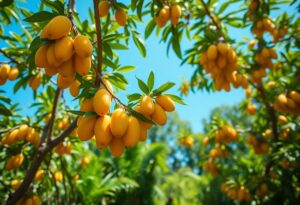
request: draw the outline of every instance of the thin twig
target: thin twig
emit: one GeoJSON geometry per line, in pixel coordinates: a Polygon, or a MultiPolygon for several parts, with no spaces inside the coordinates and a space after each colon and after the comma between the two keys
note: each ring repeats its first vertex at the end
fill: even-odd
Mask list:
{"type": "Polygon", "coordinates": [[[5,132],[19,128],[21,126],[17,126],[13,127],[0,130],[0,134],[4,133],[5,132]]]}
{"type": "Polygon", "coordinates": [[[22,63],[20,63],[15,59],[10,56],[2,49],[0,49],[0,53],[1,53],[7,58],[11,60],[11,62],[15,63],[15,64],[19,65],[22,63]]]}
{"type": "Polygon", "coordinates": [[[73,12],[75,9],[75,0],[69,0],[67,7],[68,15],[67,15],[70,20],[71,20],[72,24],[72,30],[75,36],[79,34],[78,33],[76,26],[74,24],[73,15],[72,17],[73,12]]]}

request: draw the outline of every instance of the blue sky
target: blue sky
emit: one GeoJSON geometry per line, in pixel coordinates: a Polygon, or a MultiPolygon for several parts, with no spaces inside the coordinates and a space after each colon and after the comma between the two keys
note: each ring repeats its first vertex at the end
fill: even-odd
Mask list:
{"type": "MultiPolygon", "coordinates": [[[[145,81],[151,69],[155,75],[156,86],[160,85],[167,81],[171,81],[177,83],[176,87],[169,92],[173,94],[179,94],[177,90],[183,78],[189,79],[195,69],[187,65],[180,67],[181,62],[172,51],[167,58],[166,51],[166,45],[162,43],[159,43],[159,37],[156,37],[154,34],[146,40],[147,57],[143,58],[139,53],[134,44],[130,42],[129,49],[130,50],[119,52],[120,62],[123,65],[131,65],[136,66],[137,69],[125,75],[128,80],[129,84],[126,91],[122,91],[117,95],[125,102],[127,102],[125,95],[138,91],[137,83],[135,77],[139,77],[145,81]]],[[[208,117],[211,110],[216,107],[222,105],[233,105],[240,102],[244,97],[244,91],[241,89],[236,89],[228,93],[224,92],[208,93],[204,91],[199,91],[194,94],[190,92],[189,96],[184,98],[187,106],[177,105],[176,109],[182,119],[187,120],[191,123],[193,130],[197,132],[202,131],[203,127],[201,123],[203,118],[208,117]]],[[[6,95],[16,102],[20,103],[22,108],[26,108],[21,112],[30,115],[34,114],[32,110],[26,109],[33,101],[31,89],[21,90],[13,96],[12,89],[14,82],[9,82],[0,87],[0,89],[6,91],[6,95]]],[[[76,0],[77,5],[76,8],[82,20],[88,17],[88,7],[92,5],[92,0],[84,2],[84,5],[81,0],[76,0]]],[[[242,30],[232,29],[230,33],[231,38],[240,39],[245,36],[251,37],[250,35],[249,29],[242,30]]],[[[33,11],[38,11],[39,0],[35,0],[25,4],[27,8],[33,11]]],[[[183,49],[191,47],[193,42],[190,42],[184,39],[181,44],[183,49]]],[[[275,16],[284,10],[287,11],[294,9],[284,5],[280,10],[274,13],[275,16]]],[[[10,30],[17,32],[19,31],[17,25],[6,27],[6,33],[10,30]]],[[[143,35],[145,25],[141,25],[137,28],[143,35]]],[[[71,101],[72,99],[66,90],[67,101],[71,101]]],[[[0,40],[0,46],[5,48],[5,43],[0,40]]],[[[0,55],[0,61],[4,60],[3,56],[0,55]]],[[[130,1],[120,1],[125,3],[130,1]]],[[[237,6],[232,6],[233,8],[237,6]]]]}

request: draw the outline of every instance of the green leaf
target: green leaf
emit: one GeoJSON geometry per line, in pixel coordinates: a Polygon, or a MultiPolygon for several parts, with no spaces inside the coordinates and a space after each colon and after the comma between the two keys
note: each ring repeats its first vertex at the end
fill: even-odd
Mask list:
{"type": "Polygon", "coordinates": [[[108,44],[112,49],[119,50],[126,50],[129,48],[127,46],[119,43],[108,43],[108,44]]]}
{"type": "Polygon", "coordinates": [[[38,12],[29,17],[24,19],[24,21],[29,22],[37,22],[50,21],[53,17],[57,16],[56,14],[46,11],[42,11],[38,12]]]}
{"type": "Polygon", "coordinates": [[[173,100],[178,103],[184,105],[186,105],[182,99],[182,98],[179,97],[175,95],[169,94],[165,94],[168,96],[173,100]]]}
{"type": "Polygon", "coordinates": [[[150,93],[152,89],[153,89],[154,83],[154,75],[153,71],[151,71],[148,77],[147,83],[149,90],[150,93]]]}
{"type": "Polygon", "coordinates": [[[0,115],[7,116],[11,116],[12,115],[11,111],[2,104],[0,104],[0,115]]]}
{"type": "Polygon", "coordinates": [[[137,77],[138,83],[138,85],[142,92],[146,94],[147,96],[149,93],[149,89],[147,85],[141,80],[138,78],[137,77]]]}
{"type": "Polygon", "coordinates": [[[122,72],[128,72],[133,70],[137,67],[133,66],[128,66],[130,65],[126,66],[123,66],[117,69],[117,71],[122,72]]]}
{"type": "Polygon", "coordinates": [[[155,125],[155,123],[151,120],[147,118],[142,114],[136,111],[131,109],[130,112],[133,116],[144,122],[149,123],[155,125]]]}
{"type": "Polygon", "coordinates": [[[133,32],[133,36],[132,34],[133,40],[139,51],[144,58],[146,57],[146,49],[144,43],[144,41],[133,32]]]}
{"type": "Polygon", "coordinates": [[[156,25],[156,23],[154,19],[150,20],[145,29],[145,39],[146,39],[150,36],[154,29],[156,25]]]}
{"type": "Polygon", "coordinates": [[[140,99],[142,95],[138,93],[135,93],[133,94],[125,96],[127,97],[129,101],[135,101],[140,99]]]}
{"type": "Polygon", "coordinates": [[[180,43],[178,36],[173,36],[172,41],[172,47],[177,56],[181,59],[182,57],[180,43]]]}
{"type": "Polygon", "coordinates": [[[162,85],[157,89],[156,88],[153,92],[153,95],[159,95],[164,92],[172,88],[175,84],[176,83],[168,82],[162,85]]]}
{"type": "Polygon", "coordinates": [[[86,113],[81,111],[75,110],[67,110],[65,111],[76,115],[82,116],[86,113]]]}
{"type": "Polygon", "coordinates": [[[54,11],[55,11],[59,14],[64,15],[64,5],[61,1],[57,0],[53,2],[54,1],[46,0],[42,0],[42,2],[54,11]]]}

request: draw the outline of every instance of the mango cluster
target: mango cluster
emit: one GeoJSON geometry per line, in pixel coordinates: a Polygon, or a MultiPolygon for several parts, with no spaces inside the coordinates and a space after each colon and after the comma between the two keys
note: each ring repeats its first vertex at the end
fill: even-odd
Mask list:
{"type": "Polygon", "coordinates": [[[234,83],[234,78],[233,74],[237,67],[237,57],[235,52],[230,45],[223,43],[219,43],[215,45],[210,45],[207,50],[208,51],[203,52],[200,57],[200,62],[203,66],[205,71],[210,74],[214,81],[214,85],[216,90],[218,90],[218,91],[223,89],[229,92],[230,90],[230,83],[234,83]]]}
{"type": "Polygon", "coordinates": [[[218,174],[218,169],[217,165],[212,161],[210,160],[205,162],[203,167],[205,171],[209,172],[213,177],[217,176],[218,174]]]}
{"type": "Polygon", "coordinates": [[[254,34],[259,38],[262,38],[264,33],[267,32],[269,32],[273,37],[273,39],[275,39],[277,34],[276,26],[275,25],[271,20],[271,19],[267,17],[263,19],[256,22],[255,26],[253,27],[252,32],[254,34]]]}
{"type": "Polygon", "coordinates": [[[36,91],[39,87],[41,83],[42,73],[39,72],[39,73],[35,75],[30,77],[28,81],[29,85],[32,89],[34,91],[36,91]]]}
{"type": "Polygon", "coordinates": [[[222,147],[215,147],[217,148],[213,148],[211,149],[209,154],[210,158],[217,158],[221,157],[225,158],[228,157],[228,151],[225,149],[220,148],[222,147]]]}
{"type": "Polygon", "coordinates": [[[273,42],[278,42],[279,40],[284,38],[286,34],[287,36],[288,32],[288,26],[284,25],[280,27],[275,30],[273,36],[273,42]]]}
{"type": "Polygon", "coordinates": [[[59,143],[55,148],[55,152],[60,155],[69,154],[70,154],[72,150],[72,146],[71,142],[66,142],[68,143],[63,144],[65,143],[59,143]]]}
{"type": "Polygon", "coordinates": [[[19,72],[18,68],[12,68],[7,64],[2,64],[0,67],[0,85],[4,85],[5,84],[7,80],[13,81],[18,77],[19,73],[19,72]]]}
{"type": "Polygon", "coordinates": [[[251,197],[249,190],[244,186],[230,186],[225,182],[221,184],[221,191],[227,195],[227,197],[240,202],[245,201],[249,201],[251,197]]]}
{"type": "Polygon", "coordinates": [[[10,157],[6,162],[5,165],[5,169],[8,171],[14,170],[20,167],[22,164],[24,160],[24,155],[21,153],[10,157]]]}
{"type": "Polygon", "coordinates": [[[300,113],[300,93],[296,91],[290,91],[287,95],[283,93],[279,95],[274,103],[274,108],[279,112],[295,115],[297,115],[297,117],[300,113]]]}
{"type": "Polygon", "coordinates": [[[194,142],[194,138],[191,136],[186,136],[188,137],[183,137],[179,139],[179,143],[184,146],[190,148],[192,147],[194,142]]]}
{"type": "Polygon", "coordinates": [[[250,5],[249,3],[247,14],[246,14],[249,19],[252,20],[253,18],[253,14],[257,9],[259,5],[259,0],[250,0],[250,5]]]}
{"type": "MultiPolygon", "coordinates": [[[[119,26],[125,26],[127,21],[127,14],[125,10],[121,8],[115,11],[115,19],[119,26]]],[[[104,17],[108,15],[111,4],[109,1],[105,0],[104,0],[100,2],[98,6],[99,15],[100,17],[104,17]]]]}
{"type": "Polygon", "coordinates": [[[10,145],[18,141],[23,141],[21,140],[27,141],[32,144],[36,147],[38,147],[40,144],[41,139],[39,134],[34,128],[30,127],[27,126],[29,125],[24,124],[19,127],[20,128],[15,129],[8,133],[1,139],[1,143],[6,145],[10,145]]]}
{"type": "Polygon", "coordinates": [[[169,20],[171,21],[172,25],[176,26],[179,22],[179,20],[182,14],[181,7],[178,5],[173,5],[170,7],[166,5],[159,11],[158,15],[155,20],[157,25],[161,28],[165,26],[169,20]]]}
{"type": "Polygon", "coordinates": [[[246,74],[242,74],[237,72],[238,71],[234,71],[232,74],[232,84],[234,88],[237,88],[242,87],[243,89],[247,89],[249,85],[248,80],[248,78],[246,74]]]}
{"type": "Polygon", "coordinates": [[[225,143],[229,143],[237,140],[238,138],[238,134],[236,130],[232,127],[227,125],[225,125],[220,128],[220,129],[216,131],[215,136],[215,138],[216,142],[221,144],[225,143]]]}
{"type": "Polygon", "coordinates": [[[269,150],[269,144],[267,142],[258,140],[257,139],[254,135],[250,135],[248,138],[248,144],[252,146],[254,150],[254,152],[258,155],[264,154],[268,152],[269,150]]]}
{"type": "Polygon", "coordinates": [[[255,69],[252,74],[251,79],[251,80],[253,83],[257,83],[257,84],[261,83],[263,78],[267,76],[267,72],[266,72],[265,68],[257,68],[259,69],[255,69]]]}
{"type": "Polygon", "coordinates": [[[266,68],[272,69],[273,67],[272,59],[277,59],[277,57],[278,57],[276,52],[273,48],[269,48],[263,47],[260,52],[255,55],[255,60],[260,66],[260,67],[265,69],[266,68]]]}
{"type": "Polygon", "coordinates": [[[40,205],[41,203],[41,202],[40,198],[36,195],[32,195],[31,197],[27,197],[20,200],[15,204],[17,205],[40,205]]]}
{"type": "Polygon", "coordinates": [[[93,47],[90,41],[87,37],[82,35],[78,35],[73,39],[69,34],[72,28],[72,23],[67,17],[63,16],[56,16],[45,26],[41,34],[41,39],[47,39],[52,40],[53,43],[49,43],[42,46],[38,49],[35,55],[35,63],[37,67],[44,68],[47,75],[52,76],[58,73],[57,80],[57,86],[62,89],[68,88],[75,80],[76,83],[75,77],[76,73],[82,76],[86,75],[89,71],[91,66],[91,58],[93,50],[93,47]]]}

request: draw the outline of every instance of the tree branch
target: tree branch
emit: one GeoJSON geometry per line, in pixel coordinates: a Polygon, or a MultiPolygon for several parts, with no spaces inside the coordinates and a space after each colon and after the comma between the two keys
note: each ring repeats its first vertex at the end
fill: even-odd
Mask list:
{"type": "Polygon", "coordinates": [[[99,12],[98,8],[99,0],[93,0],[94,4],[95,22],[96,27],[97,43],[97,52],[98,60],[96,72],[96,77],[95,82],[96,86],[99,86],[101,76],[102,72],[102,37],[101,28],[99,12]]]}
{"type": "Polygon", "coordinates": [[[10,56],[2,49],[0,49],[0,53],[1,53],[7,58],[11,60],[11,62],[15,63],[15,64],[19,65],[22,63],[20,63],[15,59],[10,56]]]}
{"type": "Polygon", "coordinates": [[[221,29],[217,22],[210,12],[206,4],[205,4],[204,0],[200,0],[207,14],[211,20],[218,30],[222,30],[221,29]]]}
{"type": "Polygon", "coordinates": [[[72,30],[76,37],[77,34],[78,36],[78,32],[73,22],[74,22],[73,19],[73,15],[72,17],[73,12],[75,9],[75,1],[77,0],[69,0],[67,7],[67,11],[68,13],[67,15],[70,20],[71,20],[72,24],[72,30]]]}

